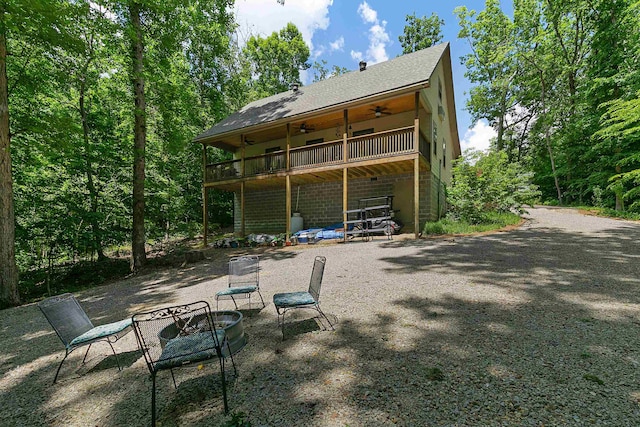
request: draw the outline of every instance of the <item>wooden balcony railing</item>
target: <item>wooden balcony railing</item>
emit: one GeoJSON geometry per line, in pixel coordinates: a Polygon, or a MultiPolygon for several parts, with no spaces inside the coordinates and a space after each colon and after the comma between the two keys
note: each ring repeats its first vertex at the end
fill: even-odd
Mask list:
{"type": "Polygon", "coordinates": [[[347,146],[348,157],[347,161],[357,161],[415,152],[414,139],[414,126],[394,130],[365,135],[348,139],[347,146]]]}
{"type": "Polygon", "coordinates": [[[237,178],[241,176],[241,160],[232,160],[228,161],[206,165],[205,182],[214,182],[237,178]]]}
{"type": "Polygon", "coordinates": [[[291,161],[290,165],[292,169],[310,167],[321,166],[331,164],[342,163],[343,159],[343,141],[341,140],[334,141],[307,146],[294,148],[290,150],[290,157],[291,161]]]}
{"type": "MultiPolygon", "coordinates": [[[[414,126],[402,128],[355,137],[347,138],[347,158],[344,160],[344,140],[338,140],[290,149],[290,170],[316,167],[388,157],[416,152],[420,148],[421,152],[429,154],[428,144],[425,151],[425,142],[421,141],[420,147],[416,146],[414,135],[414,126]]],[[[241,172],[241,160],[236,160],[206,165],[206,182],[213,182],[278,172],[286,170],[286,150],[245,158],[244,165],[244,176],[241,172]]]]}
{"type": "Polygon", "coordinates": [[[254,176],[267,173],[273,173],[287,169],[286,168],[286,151],[280,151],[276,152],[245,158],[245,176],[254,176]]]}

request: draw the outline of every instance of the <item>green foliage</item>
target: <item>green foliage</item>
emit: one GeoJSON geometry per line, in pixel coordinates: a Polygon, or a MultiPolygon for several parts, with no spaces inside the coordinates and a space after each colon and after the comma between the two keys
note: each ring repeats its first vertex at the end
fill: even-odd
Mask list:
{"type": "Polygon", "coordinates": [[[441,42],[443,38],[441,28],[444,24],[444,20],[440,19],[437,14],[433,13],[430,17],[425,16],[418,18],[414,13],[411,15],[406,15],[404,31],[403,35],[399,35],[399,40],[403,49],[403,54],[411,53],[423,49],[430,47],[441,42]]]}
{"type": "Polygon", "coordinates": [[[523,205],[532,205],[540,195],[536,186],[531,183],[532,173],[528,172],[517,162],[509,162],[506,153],[497,151],[486,153],[475,151],[468,151],[460,158],[455,161],[453,168],[453,180],[448,192],[448,201],[450,205],[450,214],[453,218],[463,220],[473,224],[478,224],[486,221],[490,212],[514,212],[523,213],[523,205]]]}
{"type": "Polygon", "coordinates": [[[423,230],[423,234],[428,235],[452,235],[478,233],[498,230],[505,227],[519,224],[521,220],[520,216],[510,212],[504,213],[493,212],[485,214],[484,222],[480,224],[471,224],[467,221],[450,218],[444,218],[434,222],[427,222],[423,230]]]}
{"type": "MultiPolygon", "coordinates": [[[[11,88],[10,95],[16,223],[16,257],[22,272],[50,263],[99,258],[102,248],[127,242],[131,237],[132,189],[131,182],[133,111],[129,75],[130,55],[124,33],[127,2],[77,2],[55,1],[47,7],[47,2],[34,2],[34,18],[22,22],[9,40],[9,48],[13,53],[7,66],[11,88]]],[[[229,0],[200,0],[193,2],[145,2],[146,54],[147,83],[146,218],[147,238],[162,239],[175,234],[189,235],[200,230],[202,210],[201,203],[202,157],[201,146],[191,143],[193,136],[223,117],[234,107],[222,91],[231,85],[235,75],[228,67],[232,45],[230,41],[234,27],[229,0]]],[[[231,222],[231,195],[211,192],[212,222],[227,224],[231,222]]],[[[220,151],[209,158],[224,158],[220,151]]]]}
{"type": "Polygon", "coordinates": [[[332,77],[338,76],[349,72],[348,68],[333,65],[331,69],[327,68],[327,60],[321,60],[320,62],[316,61],[311,65],[314,75],[313,82],[317,82],[332,77]]]}
{"type": "Polygon", "coordinates": [[[603,191],[599,186],[595,186],[593,189],[592,202],[593,206],[598,207],[603,207],[603,201],[602,197],[603,195],[603,191]]]}
{"type": "Polygon", "coordinates": [[[249,81],[253,90],[253,99],[258,99],[288,90],[290,83],[300,82],[300,71],[311,67],[307,62],[310,54],[309,48],[304,41],[300,32],[294,24],[290,23],[278,32],[274,32],[266,38],[258,36],[252,36],[247,42],[244,52],[249,61],[251,69],[251,75],[256,78],[249,81]]]}

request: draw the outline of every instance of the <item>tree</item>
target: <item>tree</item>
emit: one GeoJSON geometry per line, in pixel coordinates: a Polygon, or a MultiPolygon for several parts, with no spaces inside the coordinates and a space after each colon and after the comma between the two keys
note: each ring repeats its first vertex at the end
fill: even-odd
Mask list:
{"type": "Polygon", "coordinates": [[[444,24],[444,20],[440,19],[436,13],[432,13],[430,17],[425,16],[418,18],[414,12],[412,15],[406,15],[405,21],[404,34],[399,36],[399,40],[403,49],[403,54],[411,53],[423,49],[430,47],[442,41],[443,37],[441,28],[444,24]]]}
{"type": "Polygon", "coordinates": [[[513,94],[515,78],[518,72],[517,59],[515,52],[514,27],[512,22],[506,14],[501,10],[499,0],[485,0],[485,10],[478,13],[463,6],[457,7],[454,11],[458,18],[461,29],[457,37],[467,39],[472,52],[461,58],[467,69],[465,74],[471,82],[477,85],[471,89],[467,106],[474,120],[484,118],[494,125],[497,131],[496,146],[499,151],[505,148],[504,140],[506,116],[512,112],[516,105],[513,94]]]}
{"type": "Polygon", "coordinates": [[[327,67],[327,60],[322,60],[319,62],[315,60],[311,67],[313,69],[314,75],[313,82],[317,82],[329,78],[341,75],[350,71],[347,68],[334,65],[329,70],[327,67]]]}
{"type": "Polygon", "coordinates": [[[251,69],[251,74],[256,78],[250,81],[253,90],[253,99],[258,99],[288,90],[291,83],[300,82],[300,71],[311,67],[307,62],[310,54],[309,49],[303,39],[302,35],[294,24],[290,23],[278,32],[274,32],[266,38],[258,36],[252,36],[248,41],[243,53],[247,56],[251,69]]]}
{"type": "Polygon", "coordinates": [[[7,31],[7,7],[6,2],[0,2],[0,9],[0,305],[19,305],[19,297],[17,288],[18,282],[18,272],[15,257],[15,227],[12,174],[11,167],[11,137],[9,123],[8,84],[6,67],[7,51],[6,37],[7,31]]]}
{"type": "Polygon", "coordinates": [[[131,268],[135,272],[146,264],[145,233],[145,196],[144,192],[145,182],[145,156],[147,131],[146,126],[146,109],[144,65],[144,47],[143,30],[141,17],[142,11],[141,5],[135,0],[128,5],[130,28],[131,69],[130,73],[134,96],[134,117],[133,178],[133,211],[132,234],[132,253],[131,268]]]}

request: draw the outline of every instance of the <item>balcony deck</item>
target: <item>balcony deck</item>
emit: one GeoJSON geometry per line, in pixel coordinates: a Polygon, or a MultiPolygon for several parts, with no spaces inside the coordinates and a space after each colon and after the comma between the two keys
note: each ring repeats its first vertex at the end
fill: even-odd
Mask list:
{"type": "Polygon", "coordinates": [[[346,143],[343,139],[289,149],[289,170],[287,170],[286,150],[244,158],[244,174],[242,170],[242,160],[238,159],[206,165],[205,186],[229,190],[237,189],[241,182],[257,187],[270,185],[281,186],[286,176],[290,175],[293,182],[298,184],[312,182],[338,180],[342,179],[342,169],[348,165],[350,177],[362,177],[389,174],[409,173],[414,171],[414,159],[421,153],[421,169],[429,170],[429,142],[421,135],[417,145],[415,139],[415,126],[401,128],[355,137],[347,138],[346,143]]]}

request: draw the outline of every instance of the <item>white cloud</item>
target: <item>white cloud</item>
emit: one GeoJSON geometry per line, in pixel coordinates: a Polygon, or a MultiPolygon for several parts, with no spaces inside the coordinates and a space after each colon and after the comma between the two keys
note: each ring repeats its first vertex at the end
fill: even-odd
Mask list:
{"type": "Polygon", "coordinates": [[[334,42],[330,43],[330,47],[331,51],[342,51],[344,47],[345,41],[344,43],[344,38],[342,35],[341,37],[335,40],[334,42]]]}
{"type": "Polygon", "coordinates": [[[358,51],[351,50],[350,54],[352,59],[353,59],[358,62],[362,61],[363,59],[363,53],[358,51]]]}
{"type": "Polygon", "coordinates": [[[461,148],[463,152],[470,148],[472,149],[484,151],[490,148],[490,143],[493,138],[497,137],[497,132],[484,120],[479,120],[470,128],[466,131],[461,143],[461,148]]]}
{"type": "Polygon", "coordinates": [[[333,4],[333,0],[295,1],[286,1],[283,6],[274,0],[238,0],[235,4],[235,8],[240,35],[257,34],[264,37],[285,27],[287,23],[291,22],[297,26],[308,46],[313,52],[313,45],[312,41],[314,33],[318,30],[325,30],[329,25],[329,7],[333,4]]]}
{"type": "Polygon", "coordinates": [[[376,23],[378,19],[377,18],[377,11],[374,10],[370,8],[370,7],[366,1],[363,2],[363,3],[359,5],[358,10],[358,12],[362,18],[366,23],[376,23]]]}
{"type": "Polygon", "coordinates": [[[390,41],[390,37],[386,30],[387,21],[378,21],[377,12],[370,7],[366,1],[365,1],[359,5],[358,12],[364,22],[368,24],[373,24],[369,30],[369,46],[367,50],[367,61],[373,64],[388,60],[388,55],[386,51],[387,45],[390,41]]]}

